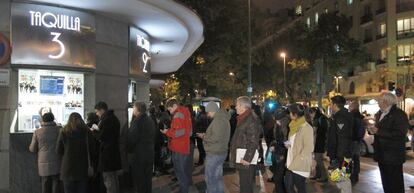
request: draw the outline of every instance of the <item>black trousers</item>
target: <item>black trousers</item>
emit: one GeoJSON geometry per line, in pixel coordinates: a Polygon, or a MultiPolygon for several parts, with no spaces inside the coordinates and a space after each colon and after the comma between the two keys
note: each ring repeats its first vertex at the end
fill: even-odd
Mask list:
{"type": "Polygon", "coordinates": [[[289,193],[306,193],[306,178],[297,174],[296,174],[289,170],[287,170],[286,173],[285,181],[286,185],[286,191],[289,193]],[[295,189],[296,187],[297,191],[295,189]]]}
{"type": "Polygon", "coordinates": [[[403,168],[402,164],[384,164],[378,163],[381,175],[382,182],[384,193],[404,193],[404,183],[403,172],[403,168]]]}
{"type": "Polygon", "coordinates": [[[240,189],[240,193],[252,193],[254,192],[255,180],[255,167],[254,165],[250,165],[247,169],[238,169],[239,177],[240,189]]]}
{"type": "Polygon", "coordinates": [[[274,193],[286,193],[285,184],[285,173],[286,169],[285,166],[285,162],[281,162],[279,163],[273,162],[272,172],[274,173],[273,178],[275,185],[274,193]]]}
{"type": "Polygon", "coordinates": [[[59,193],[60,191],[60,182],[59,175],[53,175],[51,176],[43,176],[41,177],[42,187],[42,193],[59,193]]]}
{"type": "Polygon", "coordinates": [[[155,171],[161,171],[162,169],[163,164],[161,163],[163,163],[161,157],[161,145],[156,145],[154,149],[155,150],[154,153],[154,167],[155,171]]]}
{"type": "Polygon", "coordinates": [[[196,140],[197,150],[198,148],[199,154],[199,158],[198,163],[204,163],[204,160],[206,156],[206,153],[203,145],[203,141],[202,139],[197,137],[196,140]]]}

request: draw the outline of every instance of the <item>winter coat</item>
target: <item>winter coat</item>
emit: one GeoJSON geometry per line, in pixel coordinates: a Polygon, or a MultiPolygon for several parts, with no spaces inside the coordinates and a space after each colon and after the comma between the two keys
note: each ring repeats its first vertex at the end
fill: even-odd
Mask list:
{"type": "Polygon", "coordinates": [[[127,142],[127,150],[129,154],[130,165],[134,176],[139,174],[146,175],[152,175],[144,172],[148,168],[152,168],[154,160],[154,153],[155,125],[153,121],[145,114],[143,114],[138,117],[132,121],[131,126],[128,131],[127,142]]]}
{"type": "Polygon", "coordinates": [[[255,153],[259,148],[260,134],[262,133],[262,129],[261,122],[258,116],[252,111],[251,111],[247,117],[243,120],[239,121],[239,120],[233,137],[231,142],[230,151],[230,162],[231,166],[233,166],[238,169],[245,169],[249,167],[241,165],[243,164],[236,163],[236,157],[237,149],[241,148],[242,149],[247,149],[243,160],[250,162],[253,160],[255,153]]]}
{"type": "Polygon", "coordinates": [[[190,137],[192,134],[192,119],[191,115],[189,111],[186,107],[180,106],[179,106],[175,112],[173,114],[173,118],[171,123],[171,127],[167,132],[166,134],[170,139],[168,148],[173,152],[178,153],[185,155],[189,155],[190,153],[190,137]]]}
{"type": "Polygon", "coordinates": [[[335,113],[332,118],[331,121],[328,133],[328,155],[331,160],[337,160],[341,161],[344,157],[348,158],[352,158],[352,151],[353,129],[354,119],[351,113],[349,113],[346,108],[342,108],[342,109],[335,113]]]}
{"type": "Polygon", "coordinates": [[[204,148],[208,155],[209,154],[227,154],[229,140],[230,138],[230,114],[226,111],[222,109],[220,109],[220,110],[216,112],[212,121],[207,129],[207,132],[206,132],[203,140],[204,148]]]}
{"type": "Polygon", "coordinates": [[[287,163],[287,168],[291,171],[305,172],[309,172],[311,171],[312,163],[312,154],[314,147],[314,140],[313,129],[310,124],[306,122],[300,126],[296,134],[295,135],[293,145],[292,147],[288,149],[289,153],[288,154],[292,156],[292,159],[290,163],[287,163]]]}
{"type": "Polygon", "coordinates": [[[393,105],[389,112],[380,122],[379,120],[382,112],[378,112],[375,117],[376,117],[376,127],[378,128],[378,132],[374,136],[374,160],[382,164],[401,164],[405,162],[405,145],[407,136],[406,136],[409,125],[407,116],[405,112],[393,105]]]}
{"type": "Polygon", "coordinates": [[[88,128],[79,128],[75,131],[71,132],[67,132],[61,131],[58,138],[58,143],[56,149],[57,153],[62,157],[61,174],[61,178],[64,182],[66,180],[73,181],[80,181],[88,179],[88,165],[89,167],[88,158],[88,154],[87,143],[89,143],[89,152],[94,151],[93,142],[91,142],[92,135],[88,132],[88,128]]]}
{"type": "Polygon", "coordinates": [[[115,115],[113,110],[109,110],[103,114],[101,118],[98,126],[99,128],[99,132],[95,136],[100,143],[99,163],[98,170],[104,172],[108,172],[120,170],[122,167],[121,161],[119,141],[120,137],[120,123],[118,119],[115,115]]]}
{"type": "Polygon", "coordinates": [[[48,122],[43,124],[41,128],[34,131],[29,149],[32,153],[37,153],[38,159],[38,170],[39,176],[47,176],[56,175],[60,173],[61,161],[60,156],[56,152],[57,141],[61,127],[57,126],[55,122],[48,122]]]}
{"type": "Polygon", "coordinates": [[[328,128],[329,125],[327,117],[326,117],[323,115],[322,115],[318,118],[314,119],[314,126],[316,129],[316,135],[315,142],[314,153],[325,153],[326,149],[326,145],[328,128]]]}
{"type": "Polygon", "coordinates": [[[196,117],[195,131],[193,132],[198,133],[205,133],[207,129],[209,126],[209,120],[206,113],[204,112],[200,112],[196,117]]]}

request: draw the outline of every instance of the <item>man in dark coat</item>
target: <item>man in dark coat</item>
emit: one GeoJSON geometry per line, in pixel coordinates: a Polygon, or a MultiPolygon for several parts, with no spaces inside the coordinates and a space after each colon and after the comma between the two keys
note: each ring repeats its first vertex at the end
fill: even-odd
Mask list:
{"type": "Polygon", "coordinates": [[[152,193],[152,171],[154,160],[154,154],[155,125],[151,118],[147,116],[146,111],[146,107],[145,103],[141,102],[136,102],[134,105],[134,111],[133,111],[135,118],[132,122],[128,132],[127,148],[129,153],[130,161],[130,166],[133,179],[134,188],[136,193],[152,193]]]}
{"type": "Polygon", "coordinates": [[[335,96],[331,98],[331,106],[333,114],[328,134],[328,155],[331,161],[330,168],[337,168],[341,166],[345,159],[350,160],[352,156],[352,140],[353,128],[354,120],[352,114],[348,112],[348,111],[344,106],[346,102],[345,98],[342,96],[335,96]]]}
{"type": "Polygon", "coordinates": [[[108,105],[104,102],[98,102],[95,106],[95,111],[100,119],[99,123],[98,128],[91,128],[100,131],[95,134],[97,139],[100,143],[100,148],[98,169],[102,174],[107,193],[119,193],[119,187],[118,176],[117,171],[121,170],[122,167],[121,160],[119,143],[120,133],[120,123],[118,119],[115,115],[113,110],[108,110],[108,105]]]}
{"type": "Polygon", "coordinates": [[[384,193],[404,193],[403,163],[405,162],[405,146],[406,136],[409,125],[407,116],[405,112],[396,106],[397,100],[396,96],[391,93],[383,93],[378,100],[380,110],[376,115],[376,126],[369,128],[370,132],[374,134],[374,160],[378,162],[383,186],[384,193]]]}
{"type": "Polygon", "coordinates": [[[239,171],[240,189],[240,193],[253,193],[253,187],[255,184],[255,167],[251,163],[255,155],[259,148],[259,141],[261,132],[261,123],[258,117],[251,108],[252,106],[250,99],[246,96],[242,96],[237,99],[236,106],[237,113],[239,114],[237,124],[236,130],[232,139],[230,149],[230,165],[235,167],[239,171]],[[236,160],[237,152],[238,149],[245,149],[245,153],[240,160],[236,160]]]}
{"type": "MultiPolygon", "coordinates": [[[[204,106],[200,106],[199,111],[196,117],[195,122],[195,133],[206,133],[207,127],[209,126],[209,122],[206,111],[204,106]]],[[[204,148],[203,141],[203,139],[199,137],[196,137],[196,142],[197,148],[199,152],[199,159],[197,165],[202,165],[204,164],[204,160],[206,156],[206,152],[204,148]]]]}
{"type": "Polygon", "coordinates": [[[351,176],[350,177],[352,184],[356,184],[359,180],[360,166],[360,145],[362,141],[365,134],[365,130],[363,125],[363,121],[364,117],[363,116],[360,112],[359,109],[359,105],[357,101],[353,101],[349,106],[349,110],[352,114],[354,118],[354,130],[353,135],[352,166],[351,176]]]}

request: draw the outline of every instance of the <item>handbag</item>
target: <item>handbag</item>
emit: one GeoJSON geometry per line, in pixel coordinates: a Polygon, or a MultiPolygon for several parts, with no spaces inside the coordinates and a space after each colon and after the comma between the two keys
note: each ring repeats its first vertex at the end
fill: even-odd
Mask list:
{"type": "Polygon", "coordinates": [[[88,137],[88,133],[86,133],[86,141],[87,149],[88,165],[88,175],[89,177],[93,177],[94,175],[94,169],[91,163],[90,155],[89,142],[88,137]]]}
{"type": "Polygon", "coordinates": [[[265,166],[272,166],[273,163],[272,158],[273,157],[272,153],[273,155],[272,151],[268,151],[267,155],[266,156],[265,163],[264,161],[265,166]]]}

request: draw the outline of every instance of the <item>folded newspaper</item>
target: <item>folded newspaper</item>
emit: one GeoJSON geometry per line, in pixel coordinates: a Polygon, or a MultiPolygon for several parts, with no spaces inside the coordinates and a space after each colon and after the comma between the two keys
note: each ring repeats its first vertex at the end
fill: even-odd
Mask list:
{"type": "MultiPolygon", "coordinates": [[[[243,149],[239,148],[236,151],[236,163],[240,163],[241,161],[244,157],[246,153],[247,149],[243,149]]],[[[257,150],[256,149],[255,154],[250,164],[255,165],[257,165],[258,160],[259,156],[259,154],[257,150]]]]}

